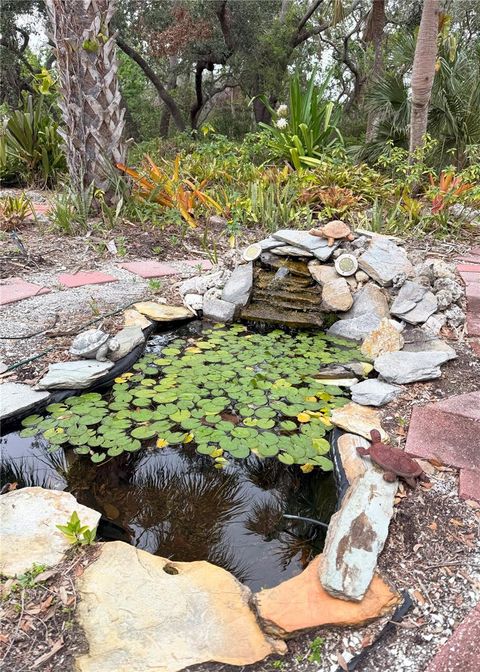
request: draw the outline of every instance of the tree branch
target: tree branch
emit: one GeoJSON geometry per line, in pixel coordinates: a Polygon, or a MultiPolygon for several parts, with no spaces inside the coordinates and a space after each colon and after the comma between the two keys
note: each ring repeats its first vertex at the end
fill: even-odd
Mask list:
{"type": "Polygon", "coordinates": [[[154,86],[159,96],[169,110],[176,125],[180,131],[184,131],[186,127],[185,123],[179,108],[162,83],[158,76],[147,62],[134,48],[129,45],[117,34],[116,40],[117,44],[124,53],[137,63],[144,73],[154,86]]]}
{"type": "Polygon", "coordinates": [[[323,0],[314,0],[308,8],[306,12],[300,21],[297,27],[297,34],[300,33],[308,21],[314,13],[323,2],[323,0]]]}

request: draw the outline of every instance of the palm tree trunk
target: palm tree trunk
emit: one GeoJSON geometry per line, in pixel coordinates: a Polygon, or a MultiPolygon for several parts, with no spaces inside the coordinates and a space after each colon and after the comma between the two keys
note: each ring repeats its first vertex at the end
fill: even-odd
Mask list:
{"type": "Polygon", "coordinates": [[[115,10],[116,0],[46,0],[55,46],[61,93],[60,104],[64,124],[63,135],[66,147],[67,162],[73,187],[80,192],[92,184],[104,191],[106,201],[111,202],[114,197],[105,168],[105,163],[125,161],[125,147],[123,136],[125,111],[122,105],[117,73],[116,45],[115,36],[110,35],[109,26],[115,10]]]}
{"type": "MultiPolygon", "coordinates": [[[[367,20],[367,25],[363,39],[367,43],[372,43],[374,51],[374,61],[372,71],[368,78],[370,81],[375,79],[383,73],[383,53],[384,31],[386,22],[385,7],[385,0],[372,0],[372,5],[367,20]]],[[[378,113],[371,110],[368,115],[366,134],[366,141],[370,142],[374,140],[379,122],[379,117],[378,113]]]]}
{"type": "Polygon", "coordinates": [[[422,146],[423,140],[427,130],[428,111],[435,71],[435,64],[437,52],[437,44],[439,13],[439,0],[424,0],[421,20],[416,44],[411,83],[412,97],[412,104],[410,130],[410,155],[414,153],[417,148],[422,146]]]}

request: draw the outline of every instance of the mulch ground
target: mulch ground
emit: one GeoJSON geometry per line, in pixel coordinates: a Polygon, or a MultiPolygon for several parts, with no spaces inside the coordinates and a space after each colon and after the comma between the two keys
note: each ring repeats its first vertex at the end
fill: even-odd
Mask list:
{"type": "Polygon", "coordinates": [[[95,546],[87,549],[72,549],[63,562],[51,569],[43,569],[37,566],[37,571],[23,575],[17,579],[2,579],[0,593],[1,597],[0,620],[0,666],[3,672],[30,672],[37,670],[44,672],[68,672],[74,669],[74,659],[88,651],[88,644],[82,630],[74,618],[78,599],[74,581],[94,559],[96,554],[95,546]]]}
{"type": "MultiPolygon", "coordinates": [[[[478,536],[480,508],[476,503],[459,500],[457,472],[440,464],[422,463],[432,482],[413,491],[400,489],[387,543],[378,561],[381,573],[399,589],[408,589],[415,603],[400,625],[392,625],[388,635],[370,648],[389,619],[384,619],[363,628],[319,629],[289,642],[288,655],[243,668],[243,672],[272,672],[277,669],[292,672],[335,672],[349,669],[347,663],[354,655],[364,651],[364,657],[356,669],[362,672],[423,672],[435,653],[478,600],[480,595],[480,546],[478,536]]],[[[3,233],[0,260],[3,277],[15,275],[28,279],[29,273],[75,271],[80,263],[82,268],[99,269],[106,261],[151,258],[165,261],[194,256],[231,255],[225,230],[212,227],[207,237],[203,230],[189,230],[183,239],[175,227],[159,228],[127,224],[109,231],[92,230],[88,235],[64,238],[50,232],[47,225],[28,224],[19,233],[27,254],[23,254],[9,234],[3,233]],[[115,240],[117,255],[113,256],[108,247],[110,240],[115,240]]],[[[37,577],[34,585],[5,581],[2,587],[2,632],[0,639],[4,672],[25,672],[38,669],[42,672],[73,672],[73,659],[87,649],[85,639],[74,619],[76,596],[73,580],[91,560],[91,549],[78,556],[73,555],[51,573],[37,577]]],[[[406,386],[400,397],[383,411],[382,423],[395,445],[404,445],[413,406],[480,389],[480,361],[470,348],[463,329],[446,331],[442,335],[457,350],[458,358],[442,366],[442,377],[434,381],[406,386]]],[[[18,343],[18,355],[25,355],[46,344],[55,348],[43,358],[20,368],[10,379],[34,381],[50,362],[63,359],[72,335],[60,335],[18,343]]],[[[469,240],[463,244],[439,243],[427,237],[420,241],[410,241],[406,247],[421,260],[427,254],[452,261],[474,243],[469,240]]],[[[191,668],[188,672],[239,672],[239,668],[220,664],[205,664],[191,668]]],[[[178,300],[174,278],[162,279],[161,296],[173,301],[178,300]]],[[[79,331],[87,316],[73,312],[67,329],[79,331]]],[[[242,233],[241,246],[264,236],[260,231],[242,233]]],[[[120,325],[118,317],[112,315],[102,325],[115,331],[120,325]]],[[[56,325],[57,332],[67,327],[62,324],[56,325]]]]}

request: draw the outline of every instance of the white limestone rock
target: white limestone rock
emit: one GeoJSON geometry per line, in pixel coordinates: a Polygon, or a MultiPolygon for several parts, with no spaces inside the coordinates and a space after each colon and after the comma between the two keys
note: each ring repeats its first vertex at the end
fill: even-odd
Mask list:
{"type": "Polygon", "coordinates": [[[62,561],[65,553],[72,547],[64,535],[55,525],[66,525],[73,512],[76,511],[82,524],[92,529],[96,527],[100,518],[100,513],[78,503],[72,494],[54,490],[47,490],[40,487],[30,487],[12,491],[0,496],[0,518],[2,525],[2,543],[0,549],[0,573],[9,576],[21,575],[30,569],[34,563],[41,565],[52,566],[62,561]]]}

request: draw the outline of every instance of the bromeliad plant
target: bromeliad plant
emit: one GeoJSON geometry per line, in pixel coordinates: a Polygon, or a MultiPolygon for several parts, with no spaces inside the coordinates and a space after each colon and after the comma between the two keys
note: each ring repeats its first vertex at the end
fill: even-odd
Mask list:
{"type": "Polygon", "coordinates": [[[347,341],[322,334],[301,333],[293,337],[277,329],[265,335],[249,334],[244,326],[236,325],[229,328],[213,328],[194,340],[175,338],[158,354],[148,354],[135,364],[132,371],[116,378],[111,396],[87,393],[47,407],[48,417],[34,415],[24,419],[22,437],[42,434],[54,451],[61,446],[73,446],[76,453],[89,456],[94,463],[100,463],[126,452],[135,452],[142,448],[159,449],[191,444],[200,455],[211,456],[215,468],[223,468],[231,458],[246,459],[252,454],[262,458],[274,457],[286,465],[298,464],[305,473],[316,468],[331,470],[332,464],[327,456],[330,447],[325,435],[332,427],[329,418],[332,409],[349,403],[339,386],[321,384],[314,373],[327,363],[361,361],[361,353],[347,341]]]}
{"type": "Polygon", "coordinates": [[[125,174],[133,178],[139,197],[159,204],[169,209],[177,211],[189,226],[197,227],[196,215],[199,207],[204,206],[221,212],[222,207],[204,191],[208,182],[205,178],[197,185],[188,177],[180,176],[180,155],[176,157],[173,166],[173,172],[170,176],[165,169],[154,163],[150,156],[146,155],[145,160],[145,167],[143,171],[139,172],[118,162],[117,168],[125,174]]]}
{"type": "Polygon", "coordinates": [[[474,188],[474,184],[464,183],[462,176],[456,176],[454,171],[441,171],[437,185],[432,175],[429,175],[431,190],[431,211],[432,215],[436,215],[449,206],[457,202],[462,194],[474,188]]]}
{"type": "Polygon", "coordinates": [[[259,123],[270,136],[270,147],[276,157],[284,158],[292,164],[298,171],[302,166],[316,167],[324,152],[344,143],[338,127],[341,115],[340,108],[336,107],[334,103],[325,99],[326,91],[330,81],[329,75],[319,87],[315,83],[315,70],[309,79],[306,89],[302,90],[299,76],[295,75],[290,79],[289,100],[289,105],[280,105],[275,111],[264,96],[260,98],[269,111],[272,117],[272,124],[259,123]]]}

